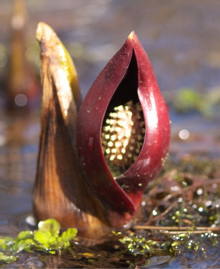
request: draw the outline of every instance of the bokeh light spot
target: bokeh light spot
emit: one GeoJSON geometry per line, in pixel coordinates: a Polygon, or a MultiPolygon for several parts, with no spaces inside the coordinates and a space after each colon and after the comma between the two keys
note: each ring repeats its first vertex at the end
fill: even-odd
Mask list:
{"type": "Polygon", "coordinates": [[[18,94],[17,96],[16,94],[15,100],[14,100],[16,105],[20,107],[22,107],[26,105],[28,100],[26,95],[22,94],[18,94]]]}

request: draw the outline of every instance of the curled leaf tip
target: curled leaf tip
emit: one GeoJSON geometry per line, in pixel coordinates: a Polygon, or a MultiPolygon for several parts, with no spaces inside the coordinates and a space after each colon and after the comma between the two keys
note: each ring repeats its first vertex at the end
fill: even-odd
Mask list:
{"type": "Polygon", "coordinates": [[[36,39],[40,42],[44,39],[42,38],[48,39],[50,38],[51,40],[51,35],[53,32],[53,31],[50,26],[43,22],[42,22],[38,23],[38,24],[36,32],[36,39]]]}
{"type": "Polygon", "coordinates": [[[81,91],[78,80],[78,78],[75,66],[67,50],[58,37],[52,28],[44,22],[40,22],[37,27],[36,34],[36,38],[39,42],[41,47],[42,53],[44,53],[50,57],[51,66],[56,64],[56,71],[60,73],[56,75],[56,81],[60,81],[59,84],[61,85],[65,83],[69,85],[64,86],[71,89],[77,108],[79,108],[82,100],[81,91]]]}
{"type": "Polygon", "coordinates": [[[43,26],[42,28],[43,25],[41,24],[45,24],[41,22],[39,23],[38,24],[36,32],[36,38],[39,42],[42,38],[43,34],[43,26]]]}

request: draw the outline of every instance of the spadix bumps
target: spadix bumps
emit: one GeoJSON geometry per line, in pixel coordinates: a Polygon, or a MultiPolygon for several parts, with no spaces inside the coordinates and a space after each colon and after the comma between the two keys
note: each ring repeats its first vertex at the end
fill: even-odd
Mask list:
{"type": "Polygon", "coordinates": [[[107,162],[110,169],[113,174],[117,171],[120,175],[131,166],[137,158],[141,150],[143,143],[145,131],[145,126],[143,112],[140,103],[133,104],[133,101],[129,101],[124,105],[114,107],[113,111],[108,114],[104,122],[102,132],[102,145],[104,154],[107,162]]]}

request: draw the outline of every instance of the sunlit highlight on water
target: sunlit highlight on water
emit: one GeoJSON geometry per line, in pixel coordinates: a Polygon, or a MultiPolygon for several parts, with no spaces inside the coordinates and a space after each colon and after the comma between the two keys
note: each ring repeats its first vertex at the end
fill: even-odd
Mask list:
{"type": "Polygon", "coordinates": [[[186,129],[182,129],[179,133],[179,135],[180,139],[185,140],[187,140],[189,138],[190,134],[190,132],[186,129]]]}

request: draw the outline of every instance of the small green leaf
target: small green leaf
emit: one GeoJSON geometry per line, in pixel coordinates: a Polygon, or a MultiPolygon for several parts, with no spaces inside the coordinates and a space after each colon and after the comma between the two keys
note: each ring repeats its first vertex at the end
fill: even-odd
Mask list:
{"type": "Polygon", "coordinates": [[[55,250],[52,250],[48,252],[53,255],[57,253],[56,252],[55,250]]]}
{"type": "Polygon", "coordinates": [[[32,238],[33,237],[33,233],[32,232],[28,230],[29,231],[21,231],[18,235],[16,239],[16,241],[18,241],[32,238]]]}
{"type": "Polygon", "coordinates": [[[49,246],[52,248],[59,248],[59,246],[58,237],[51,236],[49,240],[49,246]]]}
{"type": "Polygon", "coordinates": [[[5,240],[2,238],[0,238],[0,249],[2,250],[6,250],[7,249],[7,245],[5,240]]]}
{"type": "Polygon", "coordinates": [[[16,252],[20,252],[24,250],[28,252],[31,252],[32,248],[33,244],[34,246],[34,242],[33,240],[29,238],[30,239],[21,240],[17,241],[14,245],[13,248],[16,252]]]}
{"type": "Polygon", "coordinates": [[[63,232],[61,236],[61,240],[64,242],[68,242],[74,238],[75,237],[77,233],[77,229],[75,228],[68,228],[67,230],[63,232]]]}
{"type": "Polygon", "coordinates": [[[51,233],[48,231],[44,232],[40,230],[36,231],[34,233],[34,240],[38,242],[36,243],[38,243],[44,246],[44,248],[48,248],[49,246],[50,239],[51,237],[51,233]]]}
{"type": "Polygon", "coordinates": [[[15,241],[14,240],[14,238],[7,236],[2,236],[4,237],[0,237],[0,239],[6,240],[4,241],[7,243],[15,241]]]}
{"type": "Polygon", "coordinates": [[[56,236],[58,235],[60,230],[60,226],[59,222],[58,222],[54,219],[48,219],[44,221],[40,221],[38,224],[38,230],[44,232],[48,232],[48,231],[50,232],[52,236],[56,236]]]}
{"type": "Polygon", "coordinates": [[[9,256],[4,254],[3,252],[0,252],[0,263],[10,263],[15,261],[18,259],[14,256],[10,255],[9,256]]]}
{"type": "Polygon", "coordinates": [[[62,248],[66,248],[70,246],[70,243],[68,242],[62,242],[62,248]]]}

